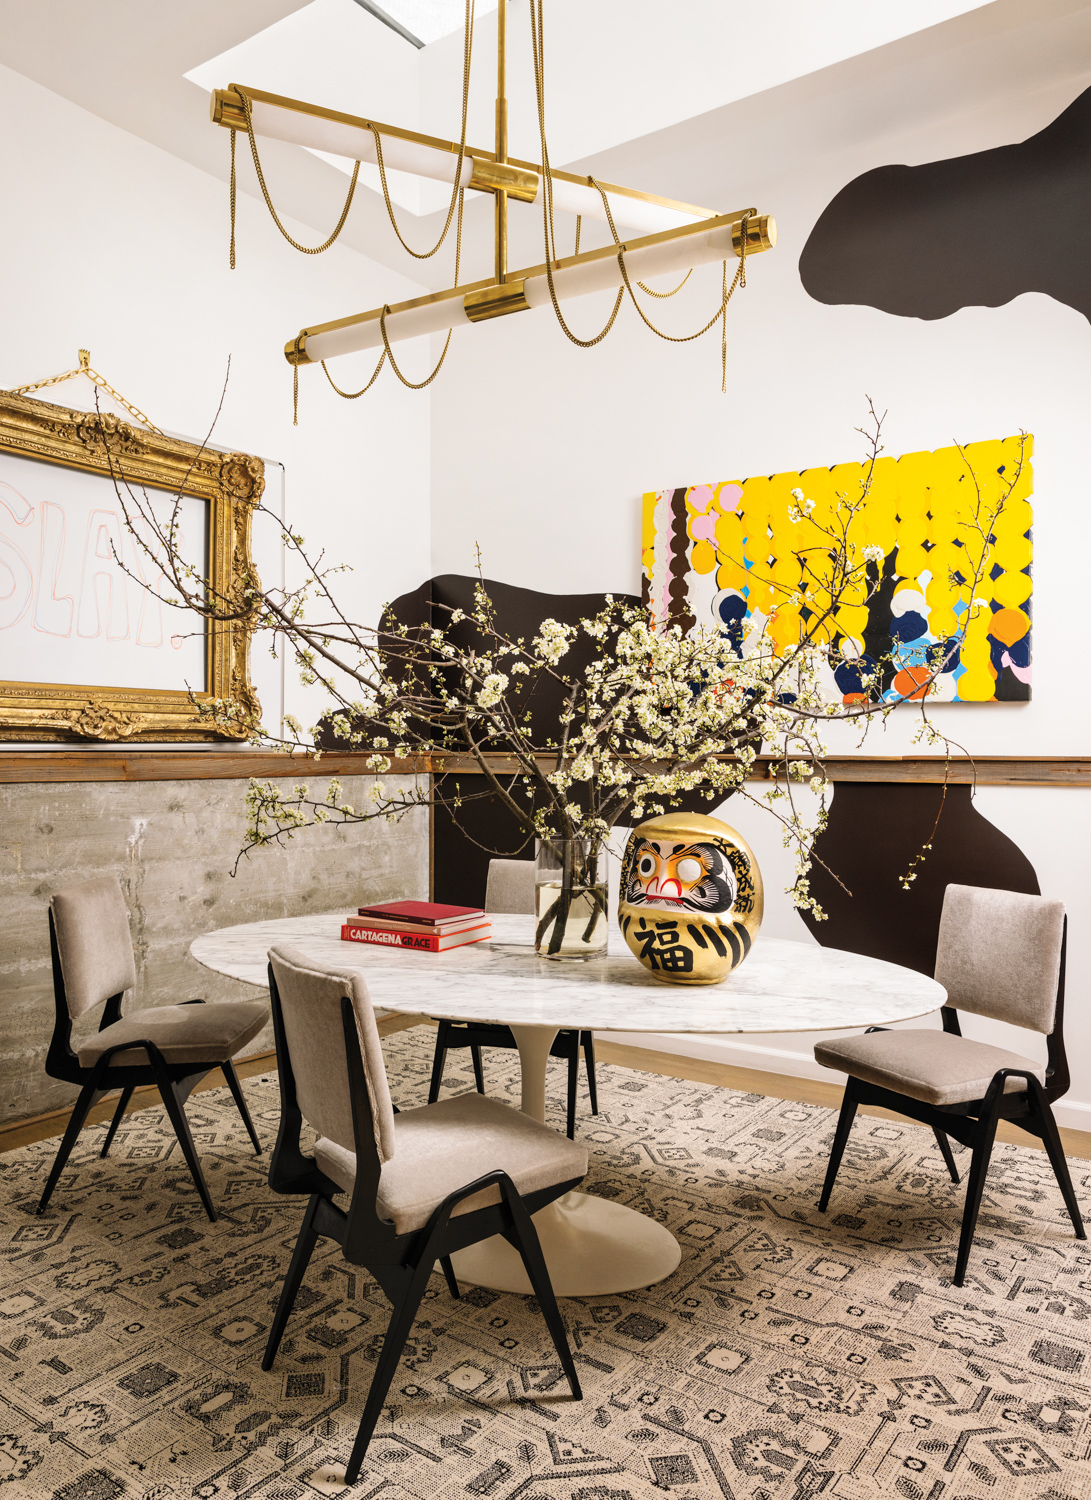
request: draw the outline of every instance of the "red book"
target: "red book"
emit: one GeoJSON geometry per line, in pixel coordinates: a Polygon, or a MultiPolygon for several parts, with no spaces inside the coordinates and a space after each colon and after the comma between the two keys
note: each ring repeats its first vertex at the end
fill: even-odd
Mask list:
{"type": "Polygon", "coordinates": [[[368,914],[362,917],[352,914],[345,919],[350,925],[365,925],[371,928],[392,931],[446,935],[480,927],[487,919],[482,912],[475,913],[458,921],[433,926],[415,922],[389,919],[368,914]]]}
{"type": "Polygon", "coordinates": [[[491,927],[487,922],[478,928],[451,934],[434,933],[424,930],[417,932],[397,932],[349,922],[341,927],[341,940],[421,951],[440,952],[488,940],[491,933],[491,927]]]}
{"type": "Polygon", "coordinates": [[[464,922],[466,918],[477,917],[484,920],[486,915],[482,909],[454,905],[415,901],[391,901],[358,908],[358,915],[363,918],[376,918],[414,924],[435,930],[455,924],[464,922]]]}

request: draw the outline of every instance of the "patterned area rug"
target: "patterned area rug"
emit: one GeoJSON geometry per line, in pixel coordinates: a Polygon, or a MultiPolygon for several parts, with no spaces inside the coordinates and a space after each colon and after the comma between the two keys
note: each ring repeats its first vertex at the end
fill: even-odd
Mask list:
{"type": "MultiPolygon", "coordinates": [[[[32,1211],[56,1143],[49,1141],[0,1157],[4,1212],[0,1339],[6,1408],[0,1436],[0,1493],[57,1500],[163,1500],[177,1496],[303,1500],[344,1493],[387,1500],[663,1500],[803,1500],[819,1494],[844,1500],[1084,1500],[1091,1495],[1091,1252],[1073,1239],[1043,1153],[998,1146],[966,1289],[949,1285],[960,1207],[928,1131],[869,1118],[858,1123],[829,1215],[814,1210],[835,1117],[825,1109],[601,1066],[599,1118],[579,1117],[592,1153],[589,1187],[666,1222],[684,1246],[680,1270],[648,1291],[562,1302],[586,1397],[572,1404],[539,1316],[524,1298],[473,1289],[457,1304],[435,1276],[356,1487],[347,1493],[342,1474],[388,1315],[380,1290],[330,1248],[316,1254],[273,1373],[260,1372],[262,1345],[302,1208],[270,1194],[225,1089],[195,1096],[188,1109],[221,1222],[205,1221],[161,1109],[130,1116],[105,1164],[95,1154],[105,1126],[87,1130],[43,1220],[32,1211]]],[[[397,1103],[424,1101],[433,1035],[420,1028],[385,1043],[397,1103]]],[[[274,1142],[278,1108],[275,1075],[244,1084],[263,1140],[274,1142]]],[[[514,1054],[486,1054],[490,1093],[515,1097],[514,1054]]],[[[472,1087],[467,1053],[451,1055],[448,1086],[472,1087]]],[[[1074,1162],[1076,1190],[1091,1208],[1091,1173],[1074,1162]]],[[[564,1099],[559,1067],[551,1098],[564,1099]]]]}

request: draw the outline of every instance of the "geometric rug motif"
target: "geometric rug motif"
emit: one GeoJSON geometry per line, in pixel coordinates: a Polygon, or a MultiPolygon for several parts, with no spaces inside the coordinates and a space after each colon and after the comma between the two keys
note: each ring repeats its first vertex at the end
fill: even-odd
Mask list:
{"type": "MultiPolygon", "coordinates": [[[[195,1095],[187,1110],[221,1220],[207,1223],[162,1110],[145,1110],[125,1121],[106,1163],[96,1156],[106,1126],[86,1129],[43,1219],[32,1212],[57,1143],[45,1140],[1,1157],[0,1496],[53,1500],[305,1500],[347,1493],[371,1500],[763,1500],[1089,1500],[1091,1482],[1091,1253],[1073,1237],[1044,1152],[997,1145],[965,1288],[950,1285],[963,1193],[950,1184],[930,1132],[913,1124],[858,1118],[828,1215],[815,1209],[835,1119],[828,1109],[600,1065],[598,1119],[581,1096],[578,1132],[593,1153],[587,1188],[656,1217],[680,1239],[683,1260],[673,1277],[644,1291],[561,1301],[586,1398],[573,1403],[532,1300],[470,1287],[457,1303],[434,1276],[355,1488],[345,1491],[343,1472],[388,1316],[380,1289],[326,1241],[317,1250],[272,1373],[259,1369],[264,1340],[304,1205],[271,1194],[264,1180],[279,1115],[275,1073],[243,1084],[267,1155],[254,1158],[226,1089],[195,1095]]],[[[384,1042],[395,1101],[408,1108],[425,1100],[435,1032],[420,1028],[384,1042]]],[[[485,1053],[489,1093],[517,1100],[515,1054],[485,1053]]],[[[450,1055],[445,1094],[472,1087],[468,1053],[450,1055]]],[[[550,1076],[551,1122],[563,1129],[561,1064],[550,1076]]],[[[1077,1194],[1091,1208],[1088,1163],[1072,1162],[1077,1194]]]]}

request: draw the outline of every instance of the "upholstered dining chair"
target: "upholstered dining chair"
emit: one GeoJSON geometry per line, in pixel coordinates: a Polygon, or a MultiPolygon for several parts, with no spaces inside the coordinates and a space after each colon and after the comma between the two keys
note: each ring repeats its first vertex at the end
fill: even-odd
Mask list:
{"type": "MultiPolygon", "coordinates": [[[[439,1019],[428,1100],[432,1104],[438,1099],[448,1050],[470,1048],[477,1093],[485,1093],[481,1050],[482,1046],[513,1049],[518,1045],[509,1027],[499,1023],[475,1022],[470,1023],[439,1019]]],[[[529,860],[492,859],[489,864],[485,909],[491,913],[535,914],[535,863],[529,860]]],[[[591,1114],[598,1115],[593,1033],[588,1030],[567,1029],[558,1031],[549,1055],[567,1061],[567,1136],[574,1139],[580,1050],[584,1055],[591,1114]]]]}
{"type": "Polygon", "coordinates": [[[107,876],[86,881],[56,893],[50,901],[49,919],[56,1017],[45,1066],[49,1076],[81,1087],[36,1212],[43,1213],[91,1107],[102,1096],[116,1089],[122,1091],[99,1155],[105,1158],[136,1086],[156,1085],[207,1215],[215,1223],[217,1216],[204,1179],[183,1106],[193,1088],[210,1070],[220,1067],[257,1153],[262,1152],[231,1058],[265,1026],[269,1013],[264,1001],[188,1002],[146,1008],[121,1016],[123,994],[135,985],[137,976],[126,905],[118,879],[107,876]],[[98,1031],[72,1046],[72,1024],[105,1001],[98,1031]]]}
{"type": "Polygon", "coordinates": [[[859,1037],[820,1043],[814,1048],[817,1062],[849,1074],[819,1206],[825,1212],[858,1106],[880,1105],[932,1127],[954,1183],[960,1180],[947,1137],[973,1149],[953,1285],[963,1286],[997,1125],[1001,1118],[1042,1139],[1078,1239],[1087,1238],[1051,1106],[1068,1090],[1070,1079],[1063,1038],[1066,916],[1060,901],[1008,891],[949,885],[945,893],[934,973],[947,992],[948,1002],[941,1010],[943,1030],[871,1030],[859,1037]],[[1047,1036],[1047,1058],[1044,1066],[1016,1053],[961,1036],[959,1010],[1011,1023],[1047,1036]]]}
{"type": "Polygon", "coordinates": [[[281,1122],[268,1180],[274,1192],[307,1196],[309,1200],[269,1334],[262,1367],[270,1370],[318,1237],[336,1240],[347,1262],[365,1266],[394,1306],[347,1467],[346,1482],[354,1484],[433,1268],[438,1260],[453,1298],[460,1295],[450,1255],[495,1234],[502,1234],[519,1252],[575,1400],[583,1396],[531,1215],[579,1183],[587,1171],[587,1151],[504,1103],[471,1093],[397,1114],[392,1105],[379,1037],[363,973],[353,968],[317,967],[293,946],[273,946],[268,958],[281,1102],[281,1122]],[[318,1137],[311,1157],[301,1150],[300,1135],[304,1118],[318,1137]],[[332,1200],[347,1193],[347,1210],[332,1200]]]}

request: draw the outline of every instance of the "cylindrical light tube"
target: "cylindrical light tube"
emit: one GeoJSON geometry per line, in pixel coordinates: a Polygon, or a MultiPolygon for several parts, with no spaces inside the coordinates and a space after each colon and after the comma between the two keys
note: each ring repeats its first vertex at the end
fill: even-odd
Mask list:
{"type": "MultiPolygon", "coordinates": [[[[709,216],[606,190],[612,215],[616,226],[645,236],[695,223],[709,216]]],[[[553,209],[607,223],[602,197],[598,189],[584,182],[573,182],[554,176],[553,181],[553,209]]],[[[541,182],[533,205],[540,211],[544,186],[541,182]]]]}
{"type": "MultiPolygon", "coordinates": [[[[737,258],[738,220],[719,218],[708,228],[696,225],[690,232],[649,245],[639,244],[625,253],[625,265],[631,282],[669,274],[677,275],[694,266],[737,258]]],[[[464,304],[465,288],[455,290],[395,306],[386,314],[386,334],[391,343],[469,324],[464,304]]],[[[309,363],[383,346],[379,309],[359,317],[306,332],[305,356],[309,363]]],[[[616,291],[623,281],[616,253],[608,249],[577,258],[578,264],[562,265],[552,273],[558,300],[566,301],[601,291],[616,291]]],[[[543,307],[551,301],[546,270],[540,266],[524,272],[513,272],[510,281],[523,281],[525,305],[529,308],[543,307]]],[[[770,218],[753,219],[748,237],[748,254],[776,244],[776,223],[770,218]]]]}
{"type": "MultiPolygon", "coordinates": [[[[251,102],[251,119],[256,137],[276,140],[375,165],[378,160],[374,135],[367,125],[344,118],[331,118],[302,105],[293,108],[245,91],[251,102]]],[[[606,190],[616,226],[644,236],[680,227],[709,218],[707,211],[653,201],[640,196],[629,196],[612,185],[606,190]]],[[[389,168],[449,184],[455,183],[458,152],[388,133],[380,126],[384,164],[389,168]]],[[[601,193],[585,181],[569,180],[567,175],[553,177],[554,210],[606,222],[601,193]]],[[[461,187],[470,187],[475,165],[468,147],[457,181],[461,187]]],[[[540,179],[534,204],[540,212],[544,188],[540,179]]],[[[230,122],[221,116],[217,122],[234,124],[239,110],[236,103],[230,122]]]]}
{"type": "MultiPolygon", "coordinates": [[[[251,103],[251,118],[256,136],[273,139],[376,165],[378,160],[373,132],[368,127],[288,109],[255,98],[251,103]]],[[[450,184],[455,182],[458,154],[392,135],[383,135],[382,142],[384,165],[391,169],[414,174],[450,184]]],[[[473,173],[473,161],[467,150],[459,177],[459,186],[467,186],[473,173]]]]}

